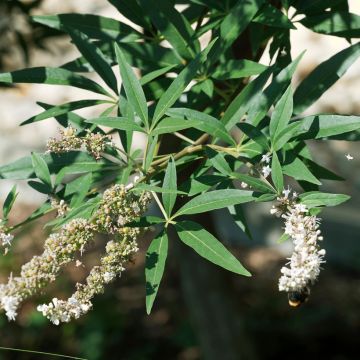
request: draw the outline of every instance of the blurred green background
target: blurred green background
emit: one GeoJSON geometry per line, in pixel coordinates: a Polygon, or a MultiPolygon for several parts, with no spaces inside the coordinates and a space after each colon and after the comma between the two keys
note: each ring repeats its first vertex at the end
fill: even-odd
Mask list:
{"type": "MultiPolygon", "coordinates": [[[[123,359],[130,360],[163,359],[193,360],[198,359],[244,360],[263,359],[358,359],[357,351],[360,331],[360,151],[358,143],[330,142],[313,144],[314,153],[317,160],[345,178],[346,182],[325,183],[323,190],[351,194],[353,199],[341,207],[324,210],[322,228],[328,257],[319,281],[313,288],[309,303],[296,310],[288,306],[286,296],[276,290],[279,271],[290,251],[289,244],[277,245],[276,240],[281,234],[281,222],[272,218],[269,213],[269,205],[257,204],[245,208],[254,239],[250,240],[232,223],[226,211],[214,212],[211,221],[204,219],[209,229],[225,242],[254,275],[249,279],[234,275],[205,262],[176,242],[172,241],[165,276],[151,317],[145,314],[144,255],[152,233],[140,241],[141,250],[135,262],[122,277],[109,287],[105,294],[96,298],[93,311],[80,320],[57,327],[52,325],[35,310],[37,304],[55,297],[63,298],[73,291],[75,282],[83,279],[96,260],[96,254],[102,250],[101,242],[86,256],[83,267],[68,266],[62,277],[47,293],[28,302],[22,307],[17,322],[8,323],[3,313],[0,317],[0,346],[51,352],[93,359],[123,359]],[[354,156],[354,160],[348,162],[345,157],[348,152],[354,156]]],[[[105,1],[82,2],[66,1],[14,1],[0,0],[0,71],[7,71],[30,65],[59,64],[72,57],[73,51],[66,37],[29,23],[28,14],[79,11],[114,16],[105,1]]],[[[46,139],[56,131],[56,125],[47,122],[33,128],[17,129],[18,123],[38,110],[34,102],[46,98],[54,103],[81,93],[65,93],[47,88],[27,85],[13,89],[1,88],[0,93],[0,161],[5,163],[34,149],[43,151],[46,139]]],[[[356,62],[343,79],[313,108],[313,112],[336,112],[344,114],[360,114],[360,94],[358,90],[360,75],[360,63],[356,62]]],[[[0,257],[0,278],[3,283],[11,271],[17,272],[23,263],[39,252],[46,235],[43,228],[45,219],[18,232],[15,245],[8,255],[0,257]]],[[[314,66],[346,45],[345,41],[321,38],[302,30],[294,34],[293,43],[300,49],[309,48],[297,75],[298,79],[306,75],[314,66]]],[[[34,199],[33,194],[20,183],[21,195],[13,213],[12,221],[16,223],[33,210],[41,199],[34,199]]],[[[0,350],[0,359],[49,359],[53,357],[25,353],[0,350]]],[[[1,200],[12,184],[3,181],[0,185],[1,200]]],[[[359,6],[352,11],[359,12],[359,6]]]]}

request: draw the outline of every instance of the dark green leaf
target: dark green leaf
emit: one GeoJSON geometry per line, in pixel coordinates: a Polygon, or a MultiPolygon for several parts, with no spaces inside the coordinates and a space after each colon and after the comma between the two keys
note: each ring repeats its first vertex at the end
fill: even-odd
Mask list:
{"type": "Polygon", "coordinates": [[[337,194],[317,192],[310,192],[302,194],[299,197],[302,203],[309,207],[326,206],[326,207],[331,206],[336,206],[350,199],[350,196],[343,194],[337,194]]]}
{"type": "MultiPolygon", "coordinates": [[[[173,158],[171,158],[166,169],[164,178],[163,183],[163,188],[166,189],[174,191],[178,190],[177,189],[177,177],[176,166],[174,161],[173,158]]],[[[170,217],[172,211],[176,201],[176,193],[163,193],[162,196],[164,208],[166,212],[166,214],[170,217]]]]}
{"type": "Polygon", "coordinates": [[[264,4],[264,5],[260,10],[257,16],[253,18],[253,20],[251,21],[262,24],[269,26],[290,29],[296,29],[295,27],[285,14],[280,10],[273,6],[269,4],[264,4]]]}
{"type": "Polygon", "coordinates": [[[114,129],[127,130],[137,131],[141,132],[145,132],[145,131],[142,127],[138,125],[133,121],[127,118],[119,117],[101,117],[97,118],[86,120],[87,123],[97,124],[97,125],[109,127],[114,129]]]}
{"type": "Polygon", "coordinates": [[[271,117],[269,131],[270,129],[270,136],[273,146],[275,142],[275,138],[279,135],[279,133],[285,129],[290,120],[293,110],[293,101],[291,85],[290,85],[279,101],[276,105],[273,112],[271,117]]]}
{"type": "Polygon", "coordinates": [[[159,100],[156,106],[153,118],[153,124],[157,123],[166,112],[175,102],[180,96],[190,82],[194,78],[202,63],[206,60],[208,52],[210,51],[216,40],[214,40],[185,67],[175,79],[168,88],[163,94],[159,100]]]}
{"type": "Polygon", "coordinates": [[[108,96],[110,96],[108,92],[95,82],[82,76],[61,68],[39,67],[35,67],[4,73],[0,73],[0,83],[33,83],[57,85],[66,85],[84,89],[90,91],[108,96]]]}
{"type": "Polygon", "coordinates": [[[292,162],[283,166],[283,170],[284,174],[285,174],[292,177],[297,180],[303,180],[312,183],[312,184],[321,185],[321,182],[312,174],[308,168],[304,163],[299,157],[296,157],[292,162]]]}
{"type": "Polygon", "coordinates": [[[116,78],[109,64],[99,48],[91,42],[88,36],[78,30],[73,29],[69,29],[69,33],[74,43],[83,56],[85,57],[94,69],[109,87],[118,95],[118,87],[116,78]]]}
{"type": "Polygon", "coordinates": [[[157,235],[151,243],[147,251],[146,258],[145,270],[146,284],[146,309],[148,314],[150,314],[154,301],[158,291],[163,274],[165,266],[168,250],[168,237],[165,229],[157,235]]]}
{"type": "Polygon", "coordinates": [[[73,14],[69,13],[67,14],[50,15],[40,16],[33,16],[32,20],[36,22],[58,30],[66,31],[70,28],[79,30],[91,38],[106,40],[116,40],[122,42],[132,42],[140,39],[141,35],[136,30],[125,24],[114,19],[96,15],[88,14],[73,14]]]}
{"type": "Polygon", "coordinates": [[[283,189],[284,187],[283,175],[281,165],[277,155],[275,151],[272,155],[271,174],[272,179],[275,186],[279,194],[283,189]]]}
{"type": "Polygon", "coordinates": [[[244,182],[253,188],[259,191],[267,193],[270,192],[274,192],[274,190],[270,185],[259,178],[255,178],[255,177],[239,173],[234,173],[234,171],[231,175],[231,176],[240,181],[244,182]]]}
{"type": "Polygon", "coordinates": [[[210,211],[226,207],[237,204],[249,202],[255,200],[255,198],[252,191],[239,190],[231,189],[227,189],[223,190],[217,190],[209,192],[199,195],[192,199],[179,209],[175,215],[177,217],[181,215],[187,215],[201,213],[210,211]]]}
{"type": "Polygon", "coordinates": [[[209,160],[213,167],[221,173],[225,175],[229,175],[232,171],[232,170],[229,165],[224,156],[224,155],[212,149],[207,147],[206,150],[206,155],[208,156],[209,160]]]}
{"type": "Polygon", "coordinates": [[[235,143],[231,136],[229,134],[225,127],[220,121],[213,117],[207,114],[198,111],[185,108],[173,108],[166,111],[166,114],[170,116],[179,117],[183,116],[191,120],[195,120],[200,123],[194,125],[193,127],[198,129],[209,134],[214,137],[217,137],[223,140],[229,144],[234,145],[235,143]]]}
{"type": "Polygon", "coordinates": [[[260,130],[251,124],[243,122],[237,124],[237,125],[242,132],[251,139],[257,143],[264,149],[269,149],[268,139],[266,137],[260,130]]]}
{"type": "Polygon", "coordinates": [[[139,0],[142,7],[150,17],[152,21],[160,32],[164,35],[165,39],[170,43],[178,54],[186,59],[194,58],[201,48],[198,41],[194,34],[194,32],[187,20],[181,13],[179,13],[172,3],[167,1],[147,0],[139,0]]]}
{"type": "Polygon", "coordinates": [[[109,103],[111,102],[104,100],[92,99],[90,100],[80,100],[67,103],[59,105],[52,106],[43,112],[39,114],[28,119],[19,125],[25,125],[43,120],[54,117],[59,117],[57,116],[63,115],[75,110],[93,106],[100,104],[109,103]]]}
{"type": "Polygon", "coordinates": [[[133,71],[130,66],[126,61],[124,55],[121,50],[117,44],[115,44],[115,51],[117,59],[120,69],[121,76],[128,102],[130,103],[137,114],[143,122],[148,129],[148,112],[146,99],[142,88],[139,81],[136,77],[133,71]]]}
{"type": "Polygon", "coordinates": [[[236,205],[228,207],[229,212],[231,215],[236,225],[252,240],[252,236],[247,223],[243,209],[241,205],[236,205]]]}
{"type": "Polygon", "coordinates": [[[18,186],[14,185],[11,190],[8,194],[4,202],[3,207],[3,219],[7,219],[10,212],[13,206],[15,201],[18,194],[16,191],[18,186]]]}
{"type": "Polygon", "coordinates": [[[315,102],[318,99],[338,80],[344,75],[349,67],[357,60],[360,55],[360,42],[339,52],[316,67],[300,84],[296,90],[294,96],[294,111],[297,115],[302,112],[315,102]]]}
{"type": "Polygon", "coordinates": [[[219,64],[216,68],[215,72],[210,76],[218,80],[234,79],[256,75],[261,73],[269,67],[253,61],[247,60],[231,60],[233,59],[226,61],[226,63],[219,64]]]}
{"type": "Polygon", "coordinates": [[[43,158],[39,155],[35,153],[32,153],[32,162],[33,168],[38,179],[40,180],[51,188],[52,184],[50,172],[47,164],[43,158]]]}
{"type": "Polygon", "coordinates": [[[174,118],[170,117],[169,118],[165,118],[158,123],[155,128],[152,132],[153,135],[158,135],[168,133],[173,133],[177,131],[183,130],[191,127],[195,127],[200,124],[200,121],[196,120],[186,120],[178,118],[174,118]]]}
{"type": "Polygon", "coordinates": [[[301,23],[312,30],[319,33],[349,38],[356,38],[360,37],[360,16],[352,13],[344,12],[336,12],[330,11],[320,15],[314,16],[307,16],[301,20],[301,23]]]}
{"type": "Polygon", "coordinates": [[[184,221],[176,223],[175,227],[182,242],[194,249],[198,254],[207,260],[225,269],[244,276],[252,276],[231,253],[225,248],[223,244],[216,239],[212,234],[207,231],[200,225],[191,221],[184,221]]]}

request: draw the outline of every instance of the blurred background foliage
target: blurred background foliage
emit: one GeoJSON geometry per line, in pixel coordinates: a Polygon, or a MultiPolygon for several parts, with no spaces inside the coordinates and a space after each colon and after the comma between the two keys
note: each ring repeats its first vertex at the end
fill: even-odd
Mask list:
{"type": "MultiPolygon", "coordinates": [[[[279,247],[275,242],[281,232],[281,223],[270,218],[267,206],[260,203],[247,212],[254,239],[250,241],[228,220],[226,212],[218,211],[213,216],[213,230],[235,253],[254,274],[252,279],[239,277],[205,262],[199,257],[192,261],[192,254],[187,254],[188,263],[179,263],[176,256],[188,251],[180,244],[173,245],[155,308],[150,317],[145,314],[144,253],[150,240],[146,238],[141,241],[141,251],[132,267],[101,296],[96,299],[93,311],[80,320],[57,327],[50,324],[34,309],[41,299],[37,298],[23,306],[18,322],[8,323],[4,315],[0,317],[0,346],[53,352],[93,359],[122,359],[131,360],[164,359],[192,360],[199,359],[305,359],[358,359],[357,351],[360,328],[360,216],[359,212],[360,190],[360,154],[358,145],[335,141],[330,144],[317,143],[314,152],[319,160],[347,179],[345,183],[325,184],[328,190],[351,194],[352,200],[341,207],[324,211],[322,228],[328,255],[319,283],[313,287],[310,302],[296,310],[288,307],[286,297],[276,289],[279,270],[288,254],[287,244],[279,247]],[[228,346],[229,352],[218,355],[217,343],[228,346]],[[193,288],[193,283],[185,281],[189,276],[197,279],[198,288],[193,288]],[[344,156],[348,151],[356,158],[349,163],[344,156]],[[207,317],[209,311],[219,316],[207,317]],[[202,301],[205,293],[206,303],[202,301]],[[221,291],[225,296],[219,297],[221,291]]],[[[94,1],[91,5],[72,1],[55,2],[48,0],[24,1],[0,0],[0,71],[7,71],[33,64],[44,64],[50,58],[60,64],[72,56],[60,33],[30,22],[28,14],[79,11],[114,16],[114,11],[106,1],[94,1]]],[[[11,147],[17,140],[21,151],[25,153],[31,145],[24,138],[15,138],[17,124],[33,110],[23,106],[15,121],[8,121],[7,109],[16,107],[18,103],[36,91],[28,86],[8,95],[10,90],[2,90],[0,104],[0,138],[1,162],[8,161],[14,156],[6,145],[10,135],[11,147]]],[[[358,61],[349,76],[343,78],[317,106],[316,112],[360,113],[359,91],[355,91],[360,73],[360,65],[358,61]]],[[[1,280],[5,281],[5,276],[41,250],[45,221],[27,227],[18,234],[16,246],[7,256],[0,259],[1,280]]],[[[314,48],[315,57],[301,68],[297,76],[302,79],[316,64],[316,51],[322,59],[328,57],[337,45],[333,37],[309,37],[299,24],[301,35],[296,34],[292,44],[301,49],[314,48]]],[[[66,273],[51,291],[54,296],[61,297],[72,292],[75,282],[82,280],[96,259],[91,253],[86,258],[84,267],[67,267],[66,273]]],[[[38,203],[26,192],[12,214],[14,223],[25,217],[38,203]]],[[[51,357],[1,350],[0,359],[38,359],[51,357]]],[[[38,133],[32,141],[40,147],[45,143],[38,133]]],[[[44,132],[48,138],[55,130],[49,125],[44,132]]],[[[59,99],[65,94],[53,94],[51,99],[59,99]]],[[[1,195],[7,191],[1,189],[1,195]]]]}

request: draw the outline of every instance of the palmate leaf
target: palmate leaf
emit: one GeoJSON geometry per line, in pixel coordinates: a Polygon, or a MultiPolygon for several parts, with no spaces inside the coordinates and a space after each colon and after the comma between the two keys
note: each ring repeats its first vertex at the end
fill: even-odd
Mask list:
{"type": "Polygon", "coordinates": [[[153,124],[156,124],[166,112],[175,102],[181,95],[187,86],[190,82],[195,76],[200,67],[205,61],[209,52],[213,46],[216,40],[215,39],[184,68],[171,84],[167,90],[163,94],[159,100],[156,106],[153,118],[153,124]]]}
{"type": "Polygon", "coordinates": [[[146,127],[148,129],[148,112],[146,99],[142,88],[139,81],[130,66],[127,62],[119,46],[115,43],[115,51],[117,59],[120,69],[121,76],[128,102],[129,102],[146,127]]]}
{"type": "Polygon", "coordinates": [[[36,83],[41,84],[62,85],[71,86],[87,90],[93,92],[108,96],[111,96],[106,90],[95,82],[87,78],[64,69],[59,68],[41,67],[35,67],[4,73],[0,73],[0,82],[13,84],[16,83],[36,83]]]}
{"type": "Polygon", "coordinates": [[[175,216],[195,214],[212,211],[213,210],[219,209],[233,205],[238,204],[254,201],[255,199],[254,193],[251,191],[240,190],[234,189],[227,189],[223,190],[217,190],[209,192],[199,195],[192,199],[183,206],[176,212],[175,216]]]}
{"type": "Polygon", "coordinates": [[[344,75],[349,67],[357,60],[360,55],[360,42],[339,52],[325,61],[318,66],[302,81],[296,90],[294,96],[294,111],[297,115],[302,112],[311,105],[319,98],[337,81],[344,75]]]}
{"type": "Polygon", "coordinates": [[[40,16],[33,16],[32,20],[36,22],[58,30],[67,31],[69,28],[76,29],[84,33],[91,38],[95,39],[110,40],[115,40],[119,42],[132,42],[140,39],[142,35],[134,29],[127,25],[114,19],[96,15],[88,14],[75,14],[69,13],[67,14],[50,15],[40,16]]]}
{"type": "Polygon", "coordinates": [[[90,41],[89,37],[80,31],[75,29],[69,29],[68,32],[72,39],[74,43],[80,52],[89,62],[94,69],[109,87],[118,95],[118,87],[116,78],[108,62],[104,56],[99,48],[90,41]]]}
{"type": "Polygon", "coordinates": [[[148,314],[150,314],[153,304],[157,294],[164,271],[166,261],[168,252],[168,237],[165,228],[153,239],[147,251],[146,256],[145,270],[146,286],[146,309],[148,314]]]}
{"type": "Polygon", "coordinates": [[[185,59],[190,59],[195,58],[196,54],[200,51],[200,45],[198,40],[195,36],[190,24],[184,16],[180,13],[177,10],[172,3],[167,1],[147,0],[139,0],[142,7],[150,17],[156,27],[165,38],[173,47],[176,52],[185,59]]]}
{"type": "Polygon", "coordinates": [[[233,255],[226,249],[222,243],[217,240],[214,236],[197,223],[190,221],[182,221],[175,224],[175,227],[179,237],[183,243],[192,248],[201,256],[207,260],[225,269],[244,276],[252,276],[233,255]]]}
{"type": "MultiPolygon", "coordinates": [[[[24,121],[19,125],[25,125],[43,120],[54,117],[57,117],[61,115],[67,114],[72,111],[101,104],[108,103],[113,103],[106,100],[90,99],[88,100],[80,100],[67,103],[59,105],[52,106],[43,112],[24,121]]],[[[42,104],[45,105],[47,104],[42,104]]]]}

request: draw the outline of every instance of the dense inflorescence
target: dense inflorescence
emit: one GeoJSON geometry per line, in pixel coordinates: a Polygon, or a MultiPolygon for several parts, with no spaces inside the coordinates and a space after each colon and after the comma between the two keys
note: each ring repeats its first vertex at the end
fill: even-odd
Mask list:
{"type": "Polygon", "coordinates": [[[77,253],[81,255],[93,240],[96,233],[103,233],[111,235],[115,238],[110,240],[106,246],[106,253],[100,260],[100,265],[94,267],[87,278],[85,284],[77,284],[77,291],[66,301],[55,299],[48,305],[41,305],[37,308],[55,324],[77,318],[88,311],[92,306],[91,300],[95,294],[103,293],[105,284],[111,282],[125,270],[125,265],[138,250],[136,241],[140,233],[140,228],[124,227],[124,225],[145,212],[150,200],[149,193],[144,192],[140,195],[127,191],[123,185],[115,185],[105,191],[98,207],[91,219],[73,219],[61,228],[60,232],[51,234],[45,242],[44,251],[41,255],[33,257],[29,262],[22,266],[20,277],[10,277],[8,283],[0,285],[0,298],[1,306],[5,311],[9,320],[14,320],[17,314],[18,307],[24,300],[40,291],[51,282],[55,281],[57,276],[64,265],[74,260],[77,253]]]}
{"type": "Polygon", "coordinates": [[[292,239],[294,246],[294,251],[289,259],[288,266],[284,266],[281,270],[282,275],[279,280],[279,290],[287,292],[302,292],[306,291],[307,287],[315,282],[320,274],[321,264],[324,263],[325,250],[320,248],[319,243],[323,238],[319,229],[320,219],[309,213],[309,209],[303,204],[297,202],[297,195],[295,192],[290,197],[290,190],[283,190],[284,197],[278,198],[279,204],[271,209],[271,213],[283,218],[285,221],[285,227],[284,232],[292,239]]]}
{"type": "Polygon", "coordinates": [[[75,128],[70,126],[60,130],[60,136],[58,139],[54,138],[50,138],[47,143],[47,151],[54,153],[62,153],[71,151],[78,150],[84,146],[87,151],[97,160],[101,158],[101,154],[106,150],[106,146],[112,146],[113,144],[110,136],[97,133],[93,133],[87,130],[87,134],[83,137],[78,136],[75,128]]]}
{"type": "Polygon", "coordinates": [[[6,226],[1,224],[1,219],[0,221],[0,246],[4,247],[5,248],[5,252],[11,245],[11,243],[14,238],[15,237],[11,234],[9,232],[6,226]]]}

